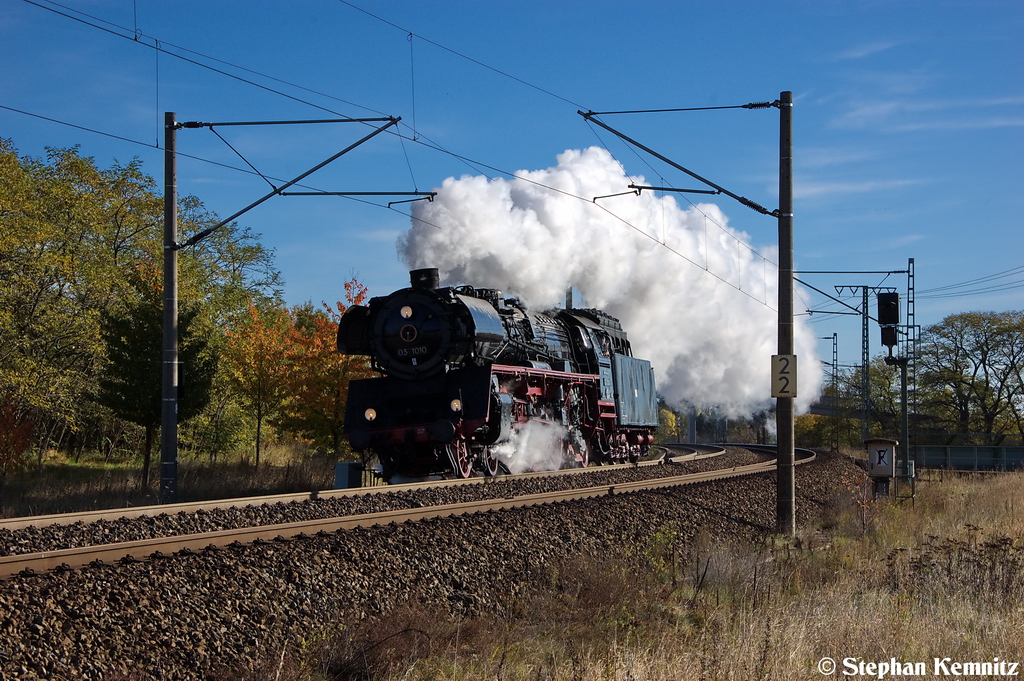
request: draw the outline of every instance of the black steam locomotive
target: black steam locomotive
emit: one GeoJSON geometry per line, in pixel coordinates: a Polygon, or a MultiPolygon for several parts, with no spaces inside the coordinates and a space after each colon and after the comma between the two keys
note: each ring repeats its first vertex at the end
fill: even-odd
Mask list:
{"type": "Polygon", "coordinates": [[[464,286],[440,288],[437,269],[411,271],[411,287],[369,301],[368,306],[353,306],[343,315],[338,328],[338,352],[369,357],[381,377],[351,381],[344,430],[355,451],[373,450],[381,463],[383,478],[440,475],[468,477],[476,471],[494,476],[504,468],[503,454],[526,423],[552,424],[558,428],[563,467],[636,459],[648,449],[658,422],[653,371],[649,362],[631,357],[629,342],[618,320],[596,309],[574,309],[530,313],[515,299],[504,298],[501,291],[464,286]]]}

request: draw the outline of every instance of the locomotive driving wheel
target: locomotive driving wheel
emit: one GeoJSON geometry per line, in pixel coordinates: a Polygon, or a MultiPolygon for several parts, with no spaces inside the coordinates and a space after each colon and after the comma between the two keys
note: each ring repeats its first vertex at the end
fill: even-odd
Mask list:
{"type": "Polygon", "coordinates": [[[458,440],[446,446],[447,453],[452,465],[453,474],[458,478],[469,478],[472,472],[472,459],[468,448],[464,440],[458,440]]]}
{"type": "Polygon", "coordinates": [[[492,447],[484,447],[479,456],[479,460],[482,466],[485,476],[493,477],[499,474],[500,470],[500,463],[497,455],[495,451],[492,447]]]}

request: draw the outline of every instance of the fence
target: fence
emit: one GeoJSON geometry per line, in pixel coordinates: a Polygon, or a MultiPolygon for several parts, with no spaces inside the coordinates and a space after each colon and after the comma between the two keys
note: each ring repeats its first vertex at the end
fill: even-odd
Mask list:
{"type": "Polygon", "coordinates": [[[910,448],[910,456],[918,467],[936,467],[963,470],[1011,470],[1024,468],[1024,446],[948,445],[917,445],[910,448]]]}

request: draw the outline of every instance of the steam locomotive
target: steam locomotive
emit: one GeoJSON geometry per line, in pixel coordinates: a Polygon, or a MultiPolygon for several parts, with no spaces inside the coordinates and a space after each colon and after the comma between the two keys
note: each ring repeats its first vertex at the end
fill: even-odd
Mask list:
{"type": "Polygon", "coordinates": [[[344,354],[368,356],[380,376],[350,382],[344,431],[355,451],[372,451],[380,461],[383,478],[405,477],[493,475],[508,471],[507,453],[527,424],[549,424],[559,433],[557,440],[563,467],[637,459],[649,449],[658,420],[653,371],[648,361],[631,357],[630,344],[618,320],[596,309],[561,309],[538,313],[527,310],[516,298],[505,298],[500,290],[468,287],[440,287],[437,268],[411,271],[411,287],[371,299],[367,306],[351,306],[339,321],[337,347],[344,354]]]}

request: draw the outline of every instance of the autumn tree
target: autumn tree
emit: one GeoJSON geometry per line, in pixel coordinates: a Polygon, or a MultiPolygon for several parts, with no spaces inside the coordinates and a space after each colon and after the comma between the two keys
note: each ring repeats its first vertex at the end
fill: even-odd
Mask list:
{"type": "Polygon", "coordinates": [[[251,410],[256,422],[255,449],[255,464],[260,464],[262,429],[264,420],[278,416],[288,393],[288,369],[285,358],[293,355],[290,345],[294,340],[293,328],[287,311],[277,308],[269,308],[261,311],[254,303],[250,303],[247,317],[225,333],[226,339],[223,357],[224,365],[232,384],[251,410]]]}
{"type": "Polygon", "coordinates": [[[347,306],[339,301],[333,308],[325,304],[319,310],[309,304],[292,309],[293,328],[291,335],[291,346],[286,355],[288,400],[278,424],[283,428],[328,447],[337,454],[341,449],[349,380],[371,376],[366,357],[338,354],[336,343],[338,322],[348,306],[362,304],[367,296],[366,288],[354,279],[345,283],[347,306]]]}
{"type": "Polygon", "coordinates": [[[677,423],[677,416],[675,412],[664,405],[659,405],[659,424],[655,436],[655,443],[675,443],[681,441],[680,434],[677,423]]]}
{"type": "MultiPolygon", "coordinates": [[[[86,396],[95,393],[107,356],[100,320],[128,305],[135,294],[126,278],[141,265],[162,260],[162,200],[154,180],[144,173],[138,160],[101,169],[92,158],[80,156],[78,149],[48,149],[46,159],[19,157],[12,142],[0,139],[0,300],[0,393],[35,425],[37,449],[83,441],[85,433],[101,431],[110,419],[86,396]]],[[[231,223],[199,244],[180,251],[179,297],[195,306],[197,327],[202,327],[213,347],[219,343],[219,331],[245,310],[249,300],[279,301],[280,278],[273,264],[273,252],[262,247],[256,235],[231,223]]],[[[220,221],[196,197],[183,197],[179,203],[179,229],[184,239],[220,221]]]]}
{"type": "Polygon", "coordinates": [[[21,467],[25,462],[25,456],[32,442],[32,424],[24,416],[18,413],[10,402],[0,401],[0,492],[2,492],[4,481],[8,473],[21,467]]]}

